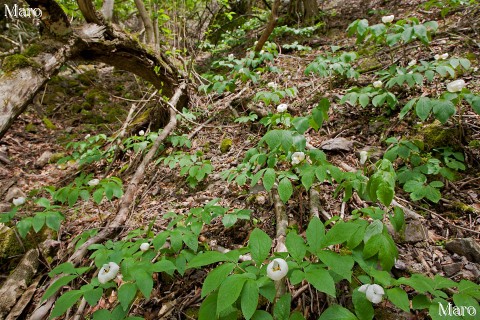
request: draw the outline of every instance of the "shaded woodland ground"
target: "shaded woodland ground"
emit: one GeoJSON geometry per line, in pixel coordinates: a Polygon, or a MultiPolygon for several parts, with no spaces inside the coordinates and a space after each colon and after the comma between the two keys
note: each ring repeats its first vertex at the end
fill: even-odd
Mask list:
{"type": "MultiPolygon", "coordinates": [[[[447,91],[446,84],[462,78],[473,95],[479,94],[479,4],[455,8],[443,18],[438,8],[422,8],[419,1],[380,1],[368,8],[357,2],[324,3],[322,22],[310,31],[292,26],[276,33],[263,49],[264,61],[247,70],[244,58],[254,54],[251,50],[262,29],[243,27],[246,31],[221,35],[217,43],[179,59],[179,70],[193,57],[188,85],[188,107],[176,112],[177,125],[143,172],[125,221],[107,245],[123,244],[126,251],[136,252],[142,242],[153,244],[144,259],[170,262],[173,267],[153,273],[149,300],[140,284],[128,305],[128,315],[152,319],[198,319],[205,278],[221,259],[190,268],[198,252],[235,250],[255,257],[253,252],[244,252],[253,229],[261,229],[273,240],[271,252],[283,252],[278,256],[297,263],[295,240],[289,233],[304,237],[310,249],[308,229],[313,216],[322,221],[350,220],[357,214],[370,223],[376,221],[391,234],[399,256],[374,259],[394,279],[419,274],[429,277],[438,276],[471,286],[463,291],[447,282],[444,296],[412,283],[399,284],[410,300],[420,293],[430,301],[422,308],[386,300],[373,306],[375,319],[443,319],[427,304],[436,299],[453,302],[452,295],[464,292],[464,299],[478,310],[480,266],[480,128],[478,100],[456,104],[455,114],[445,118],[432,107],[416,104],[408,113],[401,111],[412,97],[438,97],[447,91]],[[352,175],[336,177],[331,166],[324,180],[310,182],[291,166],[292,150],[276,155],[276,177],[269,188],[265,177],[250,187],[251,178],[267,161],[254,163],[248,176],[239,171],[249,149],[256,147],[267,132],[294,128],[305,135],[305,154],[316,148],[324,153],[329,164],[352,175]],[[421,22],[437,20],[438,28],[426,45],[419,40],[393,47],[356,42],[344,32],[354,19],[368,19],[371,25],[381,22],[381,17],[392,14],[397,20],[415,17],[421,22]],[[399,103],[383,98],[376,108],[372,104],[376,95],[347,97],[350,87],[370,87],[384,75],[383,89],[391,78],[423,61],[440,64],[445,53],[451,58],[468,59],[468,68],[459,60],[453,68],[436,71],[433,81],[406,83],[391,87],[399,103]],[[395,194],[386,205],[383,195],[364,197],[358,189],[358,174],[374,180],[377,160],[393,157],[395,194]],[[194,211],[205,206],[221,216],[198,226],[194,211]],[[299,129],[304,121],[292,119],[313,114],[322,114],[322,127],[299,129]],[[304,72],[320,55],[326,57],[327,75],[322,77],[322,71],[304,72]],[[358,58],[352,61],[337,60],[331,46],[337,46],[338,52],[357,52],[358,58]],[[290,181],[291,195],[281,187],[285,171],[299,174],[290,181]],[[401,207],[406,221],[398,221],[394,207],[401,207]],[[276,111],[280,102],[289,105],[285,114],[276,111]],[[415,190],[404,186],[409,180],[418,182],[415,190]],[[167,230],[173,233],[163,240],[157,236],[167,230]],[[349,69],[360,73],[358,78],[348,76],[349,69]],[[410,178],[421,171],[426,180],[410,178]],[[342,73],[328,66],[338,62],[342,73]],[[327,98],[329,109],[318,109],[327,98]],[[392,63],[401,68],[388,73],[392,63]],[[225,78],[201,76],[208,72],[225,78]]],[[[0,141],[0,199],[3,218],[13,211],[12,200],[23,196],[29,201],[1,225],[0,285],[6,280],[30,248],[44,247],[26,281],[22,303],[15,317],[27,319],[37,308],[50,280],[48,273],[70,257],[75,247],[106,227],[116,216],[120,200],[146,153],[168,121],[169,108],[149,83],[130,73],[101,63],[74,62],[68,62],[41,90],[0,141]],[[37,229],[33,218],[28,226],[20,224],[23,218],[46,212],[61,212],[62,218],[52,214],[51,225],[62,224],[53,232],[46,217],[37,229]],[[46,187],[65,188],[64,194],[45,191],[46,187]],[[99,187],[91,179],[101,179],[102,192],[95,194],[99,187]],[[82,201],[82,190],[86,190],[90,201],[82,201]],[[37,202],[41,197],[49,199],[47,206],[37,202]]],[[[325,315],[328,307],[339,305],[369,319],[369,311],[356,310],[354,290],[369,278],[387,288],[389,281],[374,272],[368,273],[356,259],[349,278],[335,281],[336,298],[317,288],[323,285],[303,278],[295,281],[291,273],[282,290],[291,293],[287,317],[274,312],[274,304],[261,295],[257,308],[275,314],[276,319],[288,319],[290,313],[309,319],[340,319],[340,314],[325,315]]],[[[118,291],[105,288],[91,305],[82,300],[66,309],[67,319],[89,318],[100,309],[114,310],[119,304],[118,291]]],[[[97,246],[96,257],[84,256],[77,267],[92,267],[59,288],[61,296],[88,283],[114,254],[97,246]]],[[[352,240],[348,237],[328,242],[330,251],[349,257],[354,250],[341,244],[352,240]]],[[[250,258],[240,256],[239,265],[247,269],[250,258]]],[[[242,318],[242,311],[232,311],[224,317],[242,318]]],[[[1,319],[12,312],[1,309],[1,319]]],[[[267,142],[259,152],[276,144],[267,142]]],[[[97,312],[97,319],[109,318],[97,312]]],[[[335,224],[326,223],[327,231],[335,224]]],[[[334,265],[325,264],[335,273],[334,265]]]]}

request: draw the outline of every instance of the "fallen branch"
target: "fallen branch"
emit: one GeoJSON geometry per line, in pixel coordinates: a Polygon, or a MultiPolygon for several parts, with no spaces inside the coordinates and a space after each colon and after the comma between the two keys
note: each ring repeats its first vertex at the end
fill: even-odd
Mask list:
{"type": "Polygon", "coordinates": [[[24,256],[12,274],[6,280],[0,290],[0,297],[2,297],[0,303],[0,319],[4,319],[5,315],[9,313],[16,303],[18,298],[24,293],[36,272],[39,264],[39,251],[36,249],[30,249],[24,256]]]}

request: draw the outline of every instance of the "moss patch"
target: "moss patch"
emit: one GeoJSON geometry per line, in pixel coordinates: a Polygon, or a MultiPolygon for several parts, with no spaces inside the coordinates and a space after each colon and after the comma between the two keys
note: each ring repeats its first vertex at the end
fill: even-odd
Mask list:
{"type": "Polygon", "coordinates": [[[37,44],[33,44],[28,47],[27,47],[23,53],[25,56],[30,57],[36,56],[40,53],[42,52],[43,47],[37,44]]]}
{"type": "Polygon", "coordinates": [[[4,72],[9,72],[17,69],[26,67],[31,66],[37,66],[37,64],[29,59],[24,55],[20,54],[15,54],[6,57],[3,62],[2,68],[4,72]]]}
{"type": "Polygon", "coordinates": [[[53,123],[53,122],[46,117],[43,117],[42,120],[46,128],[52,130],[56,130],[57,128],[53,123]]]}
{"type": "Polygon", "coordinates": [[[454,149],[458,149],[457,137],[459,137],[458,129],[450,128],[445,128],[437,119],[434,123],[417,128],[417,135],[413,138],[420,140],[424,142],[426,151],[436,148],[443,147],[451,147],[454,149]]]}
{"type": "Polygon", "coordinates": [[[233,142],[232,139],[230,139],[226,138],[228,139],[223,139],[219,147],[221,152],[224,153],[228,152],[232,146],[233,142]]]}

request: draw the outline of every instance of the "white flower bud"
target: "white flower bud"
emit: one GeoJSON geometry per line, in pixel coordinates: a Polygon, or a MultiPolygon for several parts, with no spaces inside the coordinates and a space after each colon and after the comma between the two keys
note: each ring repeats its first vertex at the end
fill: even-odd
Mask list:
{"type": "Polygon", "coordinates": [[[18,206],[23,205],[26,201],[25,197],[17,197],[19,198],[14,198],[12,201],[15,206],[18,206]]]}
{"type": "Polygon", "coordinates": [[[87,134],[84,139],[87,140],[89,138],[90,138],[91,135],[89,134],[87,134]]]}
{"type": "Polygon", "coordinates": [[[90,186],[95,186],[99,184],[100,180],[98,179],[94,179],[90,180],[87,184],[90,186]]]}
{"type": "Polygon", "coordinates": [[[385,23],[391,23],[394,19],[394,15],[391,15],[387,16],[383,16],[382,18],[382,22],[385,23]]]}
{"type": "Polygon", "coordinates": [[[380,286],[376,284],[364,284],[358,288],[358,291],[366,294],[366,299],[375,304],[381,302],[384,294],[385,294],[384,289],[380,286]]]}
{"type": "Polygon", "coordinates": [[[281,280],[283,278],[287,275],[288,271],[288,266],[287,262],[283,259],[279,258],[277,258],[268,264],[267,269],[267,276],[271,279],[275,281],[281,280]]]}
{"type": "Polygon", "coordinates": [[[374,82],[373,83],[373,87],[375,88],[379,88],[383,87],[383,82],[379,80],[378,80],[374,82]]]}
{"type": "Polygon", "coordinates": [[[435,54],[434,57],[435,60],[439,60],[441,58],[439,54],[435,54]]]}
{"type": "Polygon", "coordinates": [[[287,111],[288,107],[288,105],[286,104],[281,104],[277,106],[277,112],[281,112],[279,113],[287,111]]]}
{"type": "Polygon", "coordinates": [[[417,60],[413,59],[414,60],[411,60],[408,64],[409,67],[413,66],[417,64],[417,60]]]}
{"type": "Polygon", "coordinates": [[[440,55],[440,58],[444,60],[448,58],[449,56],[449,54],[447,53],[443,53],[445,54],[440,55]]]}
{"type": "Polygon", "coordinates": [[[368,158],[368,152],[364,150],[361,150],[359,156],[360,154],[360,164],[363,165],[364,165],[366,161],[368,158]]]}
{"type": "Polygon", "coordinates": [[[294,152],[292,156],[292,165],[296,165],[300,163],[304,160],[305,160],[305,154],[302,152],[294,152]]]}
{"type": "Polygon", "coordinates": [[[459,79],[451,82],[448,84],[447,85],[447,90],[452,93],[456,92],[460,92],[466,85],[465,81],[463,79],[459,79]]]}
{"type": "Polygon", "coordinates": [[[117,275],[119,271],[120,267],[114,262],[109,262],[108,264],[104,264],[100,271],[99,270],[98,278],[99,282],[103,284],[115,278],[117,275]]]}
{"type": "Polygon", "coordinates": [[[366,295],[367,299],[373,303],[380,303],[382,300],[384,293],[385,295],[384,289],[380,286],[376,284],[371,284],[366,290],[366,295]]]}
{"type": "Polygon", "coordinates": [[[271,88],[276,89],[277,88],[277,84],[274,82],[271,82],[267,83],[267,86],[271,88]]]}
{"type": "Polygon", "coordinates": [[[145,135],[145,131],[144,130],[140,130],[139,132],[139,136],[144,136],[145,135]]]}
{"type": "Polygon", "coordinates": [[[148,251],[150,247],[150,244],[147,242],[143,243],[140,246],[140,250],[143,252],[148,251]]]}

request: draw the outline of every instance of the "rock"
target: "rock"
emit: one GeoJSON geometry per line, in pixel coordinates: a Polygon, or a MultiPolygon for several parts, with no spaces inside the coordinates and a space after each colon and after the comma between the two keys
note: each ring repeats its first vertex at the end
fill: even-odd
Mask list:
{"type": "Polygon", "coordinates": [[[15,198],[22,197],[26,197],[25,193],[19,188],[14,186],[9,189],[6,195],[5,200],[6,202],[10,202],[15,198]]]}
{"type": "Polygon", "coordinates": [[[456,239],[446,243],[445,248],[450,252],[455,253],[459,255],[465,256],[468,260],[476,263],[480,263],[480,245],[475,239],[471,238],[465,238],[461,239],[456,239]]]}
{"type": "Polygon", "coordinates": [[[406,224],[405,232],[404,236],[405,240],[405,242],[410,243],[414,243],[423,241],[427,240],[428,236],[428,232],[424,225],[423,225],[421,221],[413,221],[411,222],[406,224]]]}
{"type": "Polygon", "coordinates": [[[47,164],[49,163],[51,158],[53,155],[53,153],[49,151],[44,151],[40,157],[39,157],[35,163],[35,167],[38,168],[42,168],[47,164]]]}
{"type": "Polygon", "coordinates": [[[351,141],[345,138],[341,137],[332,139],[326,141],[321,144],[320,148],[324,150],[335,151],[351,151],[353,146],[353,141],[351,141]]]}
{"type": "Polygon", "coordinates": [[[459,263],[453,263],[445,265],[442,267],[446,275],[446,276],[450,277],[454,275],[460,271],[462,269],[463,265],[464,264],[457,262],[459,263]]]}

